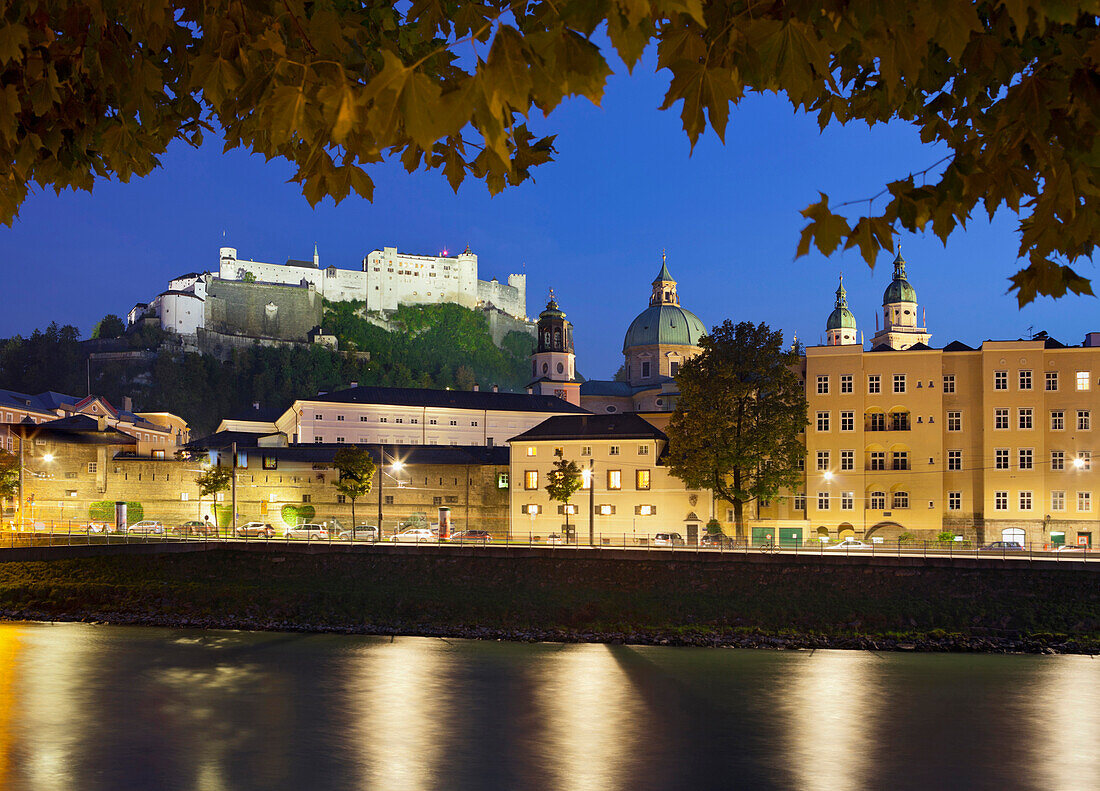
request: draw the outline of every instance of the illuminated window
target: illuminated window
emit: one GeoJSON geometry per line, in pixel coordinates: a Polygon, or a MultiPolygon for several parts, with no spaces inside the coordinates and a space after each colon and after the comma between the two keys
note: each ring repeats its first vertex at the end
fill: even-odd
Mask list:
{"type": "Polygon", "coordinates": [[[636,489],[641,490],[646,490],[650,489],[650,470],[646,469],[640,469],[636,471],[636,489]]]}
{"type": "Polygon", "coordinates": [[[1078,371],[1076,374],[1076,389],[1079,391],[1088,391],[1090,388],[1090,372],[1086,371],[1078,371]]]}
{"type": "Polygon", "coordinates": [[[532,457],[536,455],[536,446],[527,446],[526,450],[526,454],[528,457],[532,457]]]}
{"type": "Polygon", "coordinates": [[[607,470],[607,488],[610,490],[617,490],[621,489],[621,470],[607,470]]]}
{"type": "Polygon", "coordinates": [[[635,507],[635,514],[645,516],[656,514],[656,507],[653,505],[639,505],[635,507]]]}
{"type": "Polygon", "coordinates": [[[604,504],[596,506],[596,510],[597,514],[602,515],[613,515],[615,512],[615,506],[608,504],[604,504]]]}
{"type": "Polygon", "coordinates": [[[180,500],[183,501],[189,501],[189,493],[187,492],[181,492],[180,496],[180,500]]]}
{"type": "Polygon", "coordinates": [[[527,470],[524,474],[524,486],[525,490],[538,490],[538,471],[534,470],[527,470]]]}
{"type": "Polygon", "coordinates": [[[1075,468],[1086,471],[1091,470],[1091,451],[1078,451],[1076,456],[1077,460],[1074,464],[1075,468]]]}
{"type": "Polygon", "coordinates": [[[1087,491],[1079,491],[1077,494],[1077,512],[1091,512],[1091,493],[1087,491]]]}

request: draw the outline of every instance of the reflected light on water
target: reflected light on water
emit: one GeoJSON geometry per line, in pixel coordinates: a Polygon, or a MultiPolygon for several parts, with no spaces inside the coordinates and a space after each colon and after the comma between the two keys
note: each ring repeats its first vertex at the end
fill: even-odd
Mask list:
{"type": "Polygon", "coordinates": [[[445,733],[455,715],[450,685],[459,682],[447,677],[447,644],[441,641],[399,640],[389,643],[372,645],[356,654],[348,666],[346,696],[353,716],[350,729],[355,748],[362,757],[354,762],[364,775],[358,786],[375,791],[404,791],[445,786],[440,733],[445,733]]]}
{"type": "Polygon", "coordinates": [[[1066,656],[1057,658],[1043,657],[1039,678],[1029,688],[1029,697],[1033,705],[1030,724],[1034,735],[1024,747],[1033,753],[1033,760],[1028,762],[1034,774],[1036,786],[1063,791],[1092,791],[1100,786],[1100,698],[1100,662],[1089,656],[1066,656]]]}
{"type": "Polygon", "coordinates": [[[786,670],[790,675],[781,682],[780,702],[790,726],[790,738],[785,749],[785,760],[795,779],[794,786],[805,791],[829,791],[867,787],[869,764],[868,741],[873,738],[875,717],[880,695],[875,657],[870,652],[834,651],[817,651],[794,662],[786,670]]]}
{"type": "Polygon", "coordinates": [[[646,741],[651,735],[646,708],[634,691],[632,682],[605,645],[569,645],[540,657],[535,678],[534,704],[543,721],[537,744],[531,746],[550,782],[547,787],[569,791],[617,791],[624,788],[625,770],[645,753],[646,741]]]}
{"type": "Polygon", "coordinates": [[[13,715],[13,683],[17,675],[16,665],[22,645],[22,637],[23,627],[12,624],[0,624],[0,788],[9,788],[9,777],[12,759],[11,755],[13,715]]]}

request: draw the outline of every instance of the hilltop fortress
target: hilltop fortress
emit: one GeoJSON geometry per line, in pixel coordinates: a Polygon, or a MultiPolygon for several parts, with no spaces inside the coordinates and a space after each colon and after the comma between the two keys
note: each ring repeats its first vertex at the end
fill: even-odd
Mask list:
{"type": "Polygon", "coordinates": [[[148,303],[137,303],[127,315],[130,327],[149,321],[176,335],[191,337],[206,333],[301,342],[317,339],[323,315],[323,300],[334,302],[362,301],[366,312],[383,316],[403,305],[452,303],[486,312],[495,341],[509,330],[535,331],[526,314],[526,274],[509,274],[504,284],[493,278],[487,281],[478,279],[478,257],[467,248],[456,256],[403,255],[394,246],[373,251],[363,258],[360,269],[344,269],[331,265],[322,268],[316,246],[312,260],[288,259],[283,265],[239,258],[237,248],[221,247],[217,272],[193,272],[171,279],[168,289],[148,303]]]}

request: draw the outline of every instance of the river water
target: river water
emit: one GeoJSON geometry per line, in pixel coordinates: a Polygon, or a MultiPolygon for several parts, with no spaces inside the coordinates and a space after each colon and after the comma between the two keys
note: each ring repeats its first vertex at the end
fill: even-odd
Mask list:
{"type": "Polygon", "coordinates": [[[365,789],[497,789],[603,791],[654,789],[1088,789],[1100,789],[1100,659],[1078,656],[931,655],[833,651],[793,652],[593,645],[517,644],[457,640],[226,632],[38,623],[0,625],[0,789],[78,791],[109,789],[365,789]]]}

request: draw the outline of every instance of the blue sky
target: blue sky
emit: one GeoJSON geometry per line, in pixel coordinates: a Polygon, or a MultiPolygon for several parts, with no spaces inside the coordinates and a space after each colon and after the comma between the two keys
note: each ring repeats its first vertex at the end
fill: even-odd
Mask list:
{"type": "MultiPolygon", "coordinates": [[[[25,334],[54,320],[77,325],[86,335],[106,312],[124,316],[133,303],[154,297],[173,275],[215,268],[220,245],[238,247],[240,257],[273,262],[309,257],[316,241],[322,264],[353,268],[372,249],[388,246],[419,254],[470,247],[478,254],[482,278],[523,271],[528,274],[528,311],[537,316],[551,286],[575,328],[579,371],[590,378],[609,378],[621,362],[621,340],[632,318],[645,307],[663,248],[684,305],[711,327],[725,319],[763,321],[812,345],[821,340],[841,270],[859,326],[870,337],[892,269],[885,254],[872,274],[857,252],[793,258],[803,221],[799,211],[824,191],[836,202],[872,196],[889,180],[926,168],[942,156],[903,124],[837,127],[819,133],[815,118],[796,115],[783,97],[753,96],[732,112],[725,146],[709,131],[691,153],[676,109],[659,112],[668,72],[654,74],[652,50],[631,76],[621,67],[611,79],[601,107],[573,99],[548,118],[531,121],[535,132],[557,133],[557,162],[535,169],[535,180],[491,198],[482,183],[468,180],[455,195],[440,173],[407,175],[398,164],[374,167],[375,200],[326,201],[312,210],[289,178],[290,166],[238,151],[223,155],[216,140],[197,150],[176,144],[153,175],[127,184],[103,182],[93,193],[33,194],[12,228],[0,228],[5,264],[6,310],[0,313],[0,335],[25,334]]],[[[983,213],[943,245],[930,233],[900,239],[911,278],[937,347],[956,339],[974,345],[987,338],[1015,338],[1042,329],[1066,343],[1079,343],[1087,331],[1100,330],[1094,298],[1043,299],[1020,311],[1005,279],[1019,268],[1015,217],[1005,211],[989,223],[983,213]]],[[[1078,270],[1093,278],[1088,262],[1078,270]]]]}

